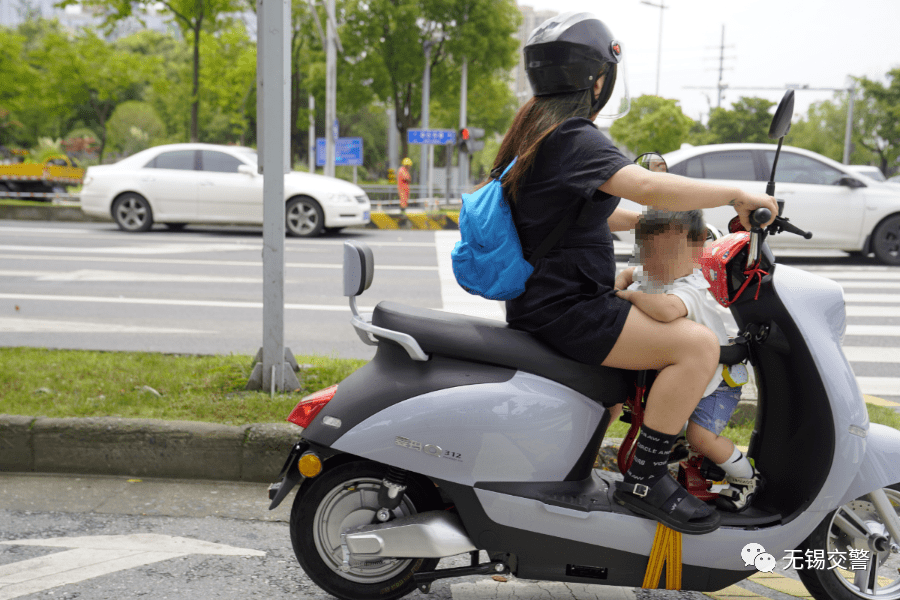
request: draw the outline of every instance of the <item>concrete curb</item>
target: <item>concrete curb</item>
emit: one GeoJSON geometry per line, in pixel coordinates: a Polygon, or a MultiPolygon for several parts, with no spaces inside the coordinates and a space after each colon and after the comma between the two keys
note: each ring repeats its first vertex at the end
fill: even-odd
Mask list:
{"type": "Polygon", "coordinates": [[[270,482],[275,480],[291,447],[303,431],[294,425],[273,423],[230,426],[198,422],[111,418],[40,418],[12,415],[0,415],[0,471],[116,475],[144,477],[270,482]]]}
{"type": "Polygon", "coordinates": [[[53,205],[48,203],[44,205],[27,206],[5,205],[0,204],[0,219],[16,220],[47,221],[90,222],[101,222],[110,220],[87,215],[77,206],[71,206],[53,205]]]}

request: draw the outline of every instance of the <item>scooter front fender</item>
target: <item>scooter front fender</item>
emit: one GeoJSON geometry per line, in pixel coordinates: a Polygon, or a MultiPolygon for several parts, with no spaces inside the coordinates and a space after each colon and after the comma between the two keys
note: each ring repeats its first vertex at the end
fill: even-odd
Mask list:
{"type": "Polygon", "coordinates": [[[875,490],[895,484],[900,483],[900,431],[884,425],[870,423],[865,440],[865,452],[851,484],[837,504],[838,507],[875,490]]]}

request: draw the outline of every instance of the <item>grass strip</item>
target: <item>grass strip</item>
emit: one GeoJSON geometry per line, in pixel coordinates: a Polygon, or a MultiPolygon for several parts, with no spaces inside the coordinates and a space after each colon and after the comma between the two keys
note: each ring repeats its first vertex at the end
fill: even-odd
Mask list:
{"type": "Polygon", "coordinates": [[[241,355],[222,355],[206,356],[127,352],[109,352],[23,348],[0,348],[0,413],[50,417],[96,417],[105,416],[200,421],[234,425],[265,422],[283,422],[302,396],[341,381],[367,361],[318,356],[296,356],[299,365],[308,365],[297,374],[302,387],[294,393],[276,394],[274,398],[267,393],[243,391],[252,369],[253,357],[241,355]]]}
{"type": "MultiPolygon", "coordinates": [[[[104,416],[201,421],[235,425],[265,422],[283,422],[301,396],[340,382],[367,361],[314,355],[296,356],[298,363],[305,367],[297,374],[302,387],[294,393],[276,394],[274,398],[267,393],[243,391],[252,370],[253,357],[245,355],[176,355],[155,353],[58,350],[20,347],[0,349],[0,413],[49,417],[97,417],[104,416]]],[[[867,404],[870,421],[900,429],[900,415],[891,408],[867,404]]],[[[755,424],[749,423],[739,427],[730,425],[721,433],[738,445],[747,446],[755,424]]],[[[606,437],[619,438],[626,436],[629,425],[620,421],[611,424],[606,437]]]]}

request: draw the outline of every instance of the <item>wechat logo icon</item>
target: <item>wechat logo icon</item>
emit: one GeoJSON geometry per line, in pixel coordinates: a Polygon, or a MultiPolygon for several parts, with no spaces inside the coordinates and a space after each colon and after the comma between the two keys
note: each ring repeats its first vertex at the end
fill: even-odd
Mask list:
{"type": "Polygon", "coordinates": [[[757,543],[750,543],[745,545],[741,552],[741,556],[744,562],[745,566],[755,566],[758,571],[768,573],[773,572],[777,563],[775,557],[771,554],[767,553],[762,545],[757,543]]]}

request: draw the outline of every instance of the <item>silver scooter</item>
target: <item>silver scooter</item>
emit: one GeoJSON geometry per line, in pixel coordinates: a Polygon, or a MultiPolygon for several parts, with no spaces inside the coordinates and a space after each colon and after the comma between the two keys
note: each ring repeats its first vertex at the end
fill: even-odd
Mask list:
{"type": "MultiPolygon", "coordinates": [[[[633,373],[577,363],[505,323],[386,302],[378,303],[370,320],[359,314],[355,299],[371,285],[374,269],[372,250],[360,242],[345,243],[344,294],[350,298],[353,325],[364,343],[378,345],[374,359],[337,385],[303,399],[288,419],[304,428],[269,496],[274,509],[298,483],[289,530],[297,559],[312,581],[342,600],[394,599],[418,590],[425,593],[437,578],[510,573],[524,579],[635,587],[644,586],[658,523],[630,512],[611,498],[620,475],[592,469],[610,419],[608,408],[623,401],[633,385],[633,373]],[[440,558],[470,553],[471,566],[436,570],[440,558]]],[[[740,513],[722,513],[722,526],[710,534],[682,536],[680,564],[667,563],[666,570],[679,570],[681,590],[715,591],[753,575],[758,569],[746,549],[763,549],[780,563],[786,557],[825,557],[824,566],[797,571],[816,600],[900,599],[900,431],[869,423],[865,402],[841,346],[847,318],[842,288],[831,280],[776,262],[764,239],[783,230],[804,233],[780,217],[765,231],[757,225],[769,221],[768,210],[757,210],[746,259],[732,261],[729,286],[740,288],[747,263],[764,269],[758,296],[746,292],[730,309],[739,327],[738,344],[722,350],[729,363],[749,358],[755,369],[759,394],[757,418],[748,453],[768,482],[751,507],[740,513]]],[[[790,91],[778,108],[769,135],[781,139],[789,128],[794,97],[790,91]]]]}

